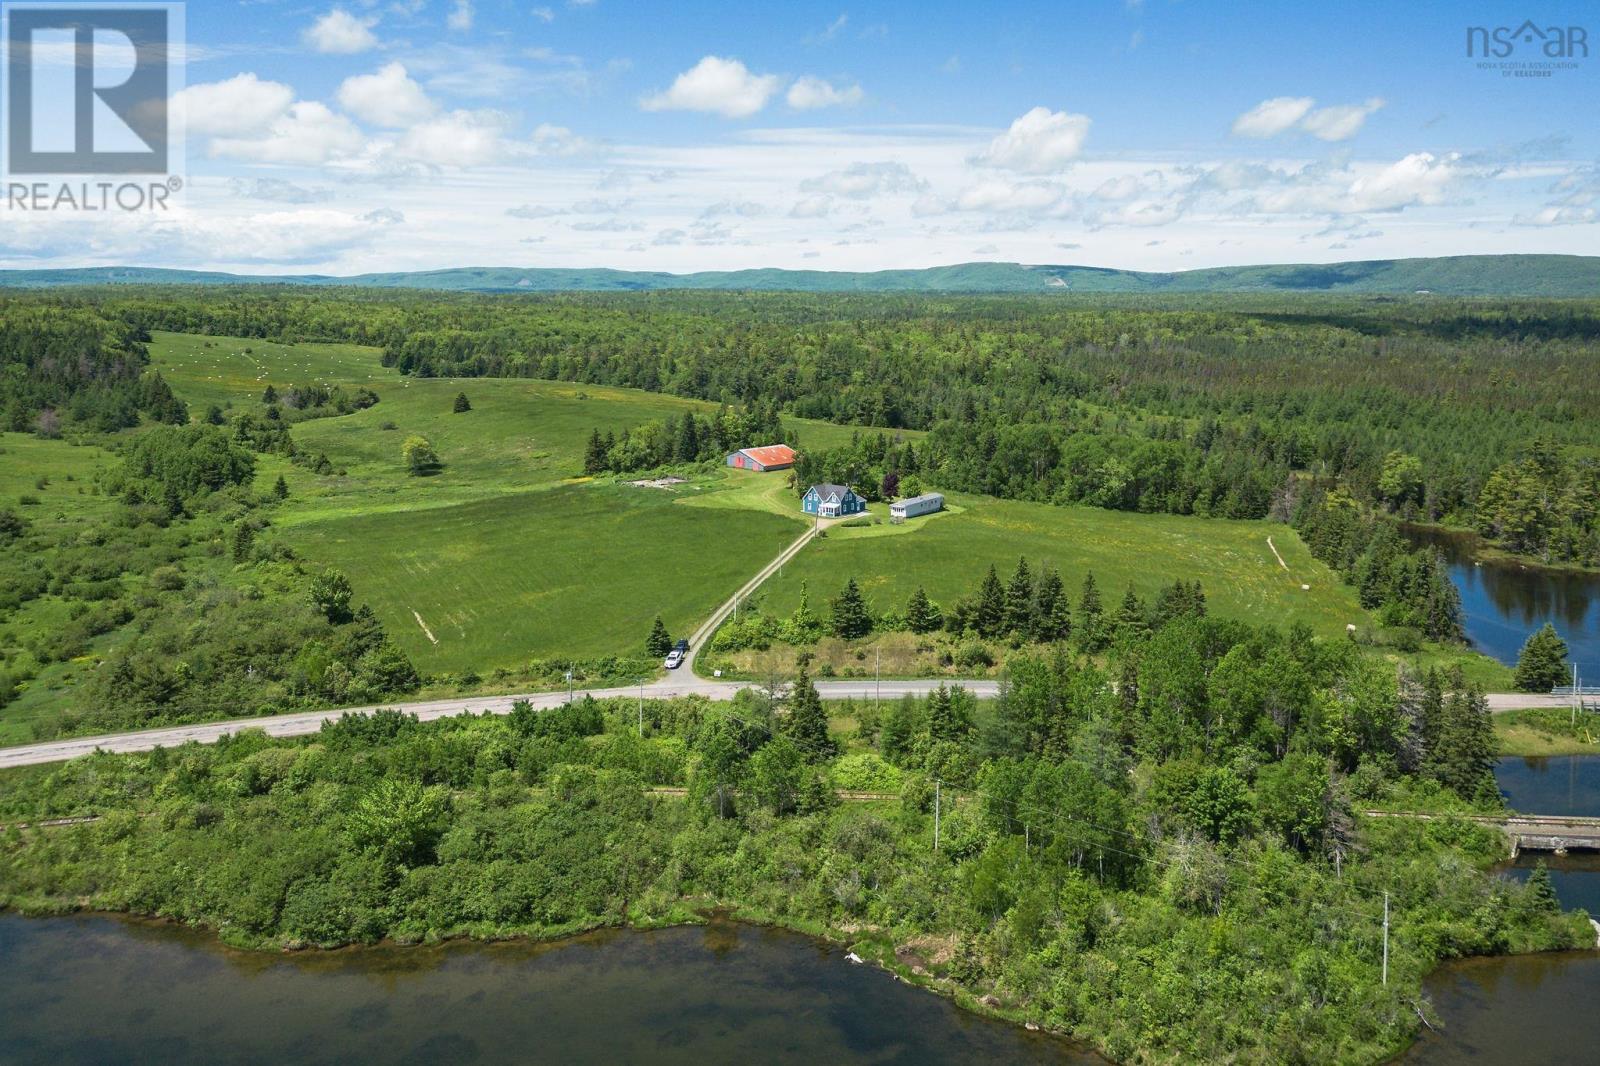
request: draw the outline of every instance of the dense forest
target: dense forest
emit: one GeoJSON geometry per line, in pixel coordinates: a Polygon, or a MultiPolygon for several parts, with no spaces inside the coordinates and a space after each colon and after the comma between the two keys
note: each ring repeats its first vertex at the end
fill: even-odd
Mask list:
{"type": "Polygon", "coordinates": [[[522,704],[505,717],[465,715],[424,724],[396,712],[344,717],[310,738],[278,741],[253,732],[219,743],[11,772],[0,789],[0,819],[94,815],[97,821],[0,833],[0,904],[35,912],[93,906],[205,923],[238,945],[320,945],[457,936],[556,935],[601,924],[681,920],[710,906],[832,934],[949,992],[1092,1041],[1118,1059],[1148,1061],[1381,1060],[1405,1042],[1425,1011],[1420,979],[1445,957],[1593,944],[1586,920],[1559,912],[1545,882],[1521,885],[1486,872],[1504,853],[1498,830],[1450,815],[1497,807],[1486,703],[1457,678],[1395,676],[1347,642],[1210,619],[1188,607],[1119,635],[1108,672],[1065,649],[1014,661],[1003,697],[981,705],[958,689],[889,703],[844,706],[832,723],[808,678],[719,706],[701,700],[577,702],[541,714],[522,704]],[[1392,899],[1389,982],[1380,981],[1384,892],[1392,899]],[[1430,821],[1363,817],[1372,808],[1435,812],[1430,821]]]}
{"type": "MultiPolygon", "coordinates": [[[[279,339],[345,341],[382,347],[386,364],[419,376],[513,376],[628,386],[866,427],[928,431],[914,457],[923,476],[941,487],[1022,499],[1207,515],[1291,518],[1307,483],[1338,485],[1372,511],[1407,519],[1479,526],[1510,548],[1557,562],[1600,562],[1593,493],[1600,422],[1585,416],[1600,400],[1590,352],[1600,333],[1600,307],[1584,301],[1259,297],[970,297],[675,293],[514,297],[259,289],[115,290],[7,297],[8,313],[58,336],[71,321],[97,349],[121,353],[120,374],[135,379],[138,338],[155,329],[279,339]],[[1529,498],[1570,500],[1529,524],[1529,498]]],[[[15,426],[60,408],[81,377],[64,376],[56,360],[17,357],[18,339],[5,343],[7,416],[15,426]]],[[[854,463],[876,484],[885,458],[851,454],[822,462],[829,469],[854,463]]],[[[161,411],[159,395],[139,409],[161,411]]]]}

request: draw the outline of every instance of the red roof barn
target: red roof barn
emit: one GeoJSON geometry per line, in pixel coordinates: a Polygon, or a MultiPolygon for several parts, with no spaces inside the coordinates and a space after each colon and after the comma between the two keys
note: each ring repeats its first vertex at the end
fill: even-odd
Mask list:
{"type": "Polygon", "coordinates": [[[731,453],[727,458],[727,466],[762,472],[791,468],[795,463],[795,451],[786,445],[777,445],[747,448],[731,453]]]}

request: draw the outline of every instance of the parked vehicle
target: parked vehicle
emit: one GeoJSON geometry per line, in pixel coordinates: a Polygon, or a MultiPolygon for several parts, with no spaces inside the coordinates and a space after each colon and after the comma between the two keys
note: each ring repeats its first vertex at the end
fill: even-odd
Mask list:
{"type": "Polygon", "coordinates": [[[681,648],[674,647],[669,653],[665,660],[664,664],[665,668],[670,670],[677,669],[681,664],[684,656],[684,652],[681,648]]]}

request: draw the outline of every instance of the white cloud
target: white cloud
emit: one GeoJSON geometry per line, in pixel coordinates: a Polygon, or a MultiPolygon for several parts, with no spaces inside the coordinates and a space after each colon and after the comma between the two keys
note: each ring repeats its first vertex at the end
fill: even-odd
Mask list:
{"type": "Polygon", "coordinates": [[[891,161],[870,163],[859,162],[842,169],[804,180],[800,187],[803,192],[841,196],[856,199],[867,199],[886,194],[922,192],[927,184],[902,163],[891,161]]]}
{"type": "Polygon", "coordinates": [[[345,80],[338,90],[337,99],[342,108],[364,121],[383,127],[403,127],[426,120],[437,111],[437,106],[426,94],[420,84],[410,78],[403,64],[393,61],[372,74],[354,76],[345,80]]]}
{"type": "Polygon", "coordinates": [[[679,75],[668,90],[647,95],[639,103],[646,111],[685,110],[715,113],[727,118],[747,117],[760,111],[779,88],[779,76],[753,74],[740,60],[707,55],[689,70],[679,75]]]}
{"type": "Polygon", "coordinates": [[[1067,189],[1051,182],[1035,181],[1015,183],[1001,179],[993,179],[976,184],[962,191],[955,199],[954,206],[960,211],[977,211],[1001,214],[1037,214],[1058,210],[1065,205],[1067,189]]]}
{"type": "Polygon", "coordinates": [[[258,177],[251,179],[233,178],[228,185],[236,195],[247,198],[293,204],[303,204],[323,202],[333,199],[332,190],[324,188],[307,188],[279,178],[258,177]]]}
{"type": "Polygon", "coordinates": [[[1232,126],[1232,133],[1237,136],[1262,139],[1276,136],[1296,126],[1313,108],[1315,100],[1309,97],[1279,97],[1266,100],[1236,118],[1232,126]]]}
{"type": "Polygon", "coordinates": [[[1316,110],[1305,116],[1299,126],[1321,140],[1332,142],[1346,140],[1358,133],[1368,117],[1386,105],[1381,98],[1372,98],[1361,104],[1333,106],[1316,110]]]}
{"type": "Polygon", "coordinates": [[[860,102],[864,96],[863,90],[857,85],[838,87],[820,78],[808,75],[798,79],[789,89],[786,98],[789,107],[796,110],[809,110],[835,106],[851,106],[860,102]]]}
{"type": "Polygon", "coordinates": [[[318,52],[326,54],[353,54],[369,50],[377,46],[379,41],[371,31],[378,19],[361,19],[340,8],[335,8],[319,18],[303,34],[304,42],[318,52]]]}
{"type": "Polygon", "coordinates": [[[1237,118],[1232,125],[1233,135],[1266,140],[1296,128],[1325,141],[1334,142],[1348,139],[1360,131],[1367,118],[1385,106],[1384,99],[1374,97],[1360,104],[1336,105],[1313,110],[1316,101],[1310,97],[1280,97],[1266,100],[1237,118]]]}
{"type": "Polygon", "coordinates": [[[542,22],[547,24],[553,22],[555,18],[555,12],[551,7],[545,6],[532,8],[532,15],[542,22]]]}
{"type": "Polygon", "coordinates": [[[502,162],[510,150],[504,138],[511,121],[503,112],[489,110],[455,110],[417,124],[408,129],[394,147],[394,154],[401,159],[437,166],[466,167],[502,162]]]}
{"type": "Polygon", "coordinates": [[[1532,226],[1544,226],[1586,224],[1595,222],[1597,217],[1595,209],[1582,207],[1550,205],[1534,212],[1515,215],[1513,220],[1517,225],[1532,226]]]}
{"type": "Polygon", "coordinates": [[[474,10],[471,0],[455,0],[454,5],[447,18],[447,28],[452,31],[459,32],[467,32],[472,28],[474,21],[474,10]]]}
{"type": "Polygon", "coordinates": [[[189,133],[205,136],[248,136],[264,132],[271,123],[285,113],[293,102],[295,92],[286,84],[261,80],[253,73],[243,73],[225,81],[192,85],[174,95],[173,104],[178,113],[184,116],[185,127],[189,133]]]}
{"type": "Polygon", "coordinates": [[[825,195],[808,196],[795,203],[789,212],[789,217],[800,219],[813,219],[826,217],[829,213],[831,206],[831,200],[825,195]]]}
{"type": "Polygon", "coordinates": [[[1065,168],[1080,152],[1092,122],[1087,116],[1065,112],[1053,112],[1042,106],[1032,109],[1014,121],[1006,132],[995,138],[985,150],[973,160],[974,164],[1003,168],[1025,173],[1039,174],[1056,172],[1065,168]]]}
{"type": "Polygon", "coordinates": [[[1437,204],[1443,200],[1447,186],[1460,176],[1459,156],[1453,152],[1439,158],[1425,151],[1411,154],[1373,174],[1357,178],[1348,189],[1349,211],[1387,211],[1411,206],[1437,204]]]}
{"type": "Polygon", "coordinates": [[[564,209],[545,205],[524,204],[507,209],[505,213],[511,217],[530,220],[535,220],[559,215],[564,213],[564,209]]]}
{"type": "Polygon", "coordinates": [[[259,137],[213,138],[210,148],[212,155],[252,162],[283,164],[318,165],[357,154],[365,143],[359,130],[349,119],[330,110],[326,105],[317,102],[303,101],[293,104],[287,112],[271,122],[259,137]]]}

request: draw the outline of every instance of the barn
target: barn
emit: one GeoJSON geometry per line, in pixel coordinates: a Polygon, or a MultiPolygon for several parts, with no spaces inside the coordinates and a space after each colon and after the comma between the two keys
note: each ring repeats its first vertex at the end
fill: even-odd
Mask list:
{"type": "Polygon", "coordinates": [[[775,445],[747,448],[731,453],[727,457],[727,466],[761,472],[786,469],[794,466],[795,452],[786,445],[775,445]]]}
{"type": "Polygon", "coordinates": [[[940,493],[926,493],[918,496],[894,502],[890,507],[891,522],[899,522],[907,519],[937,512],[943,509],[944,499],[940,493]]]}
{"type": "Polygon", "coordinates": [[[802,500],[802,508],[805,513],[830,518],[864,513],[867,509],[866,501],[856,494],[847,486],[832,484],[815,484],[808,489],[802,500]]]}

